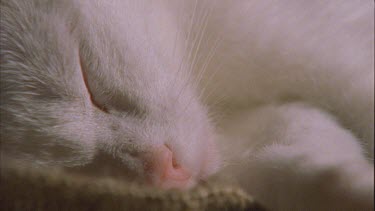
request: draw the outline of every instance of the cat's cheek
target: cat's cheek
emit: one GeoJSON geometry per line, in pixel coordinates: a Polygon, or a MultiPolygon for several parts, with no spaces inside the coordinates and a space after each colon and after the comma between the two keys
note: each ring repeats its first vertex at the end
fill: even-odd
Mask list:
{"type": "Polygon", "coordinates": [[[221,164],[221,158],[216,141],[216,136],[210,136],[207,140],[206,150],[205,151],[202,155],[203,157],[203,161],[201,165],[200,177],[201,179],[205,179],[220,170],[221,164]]]}

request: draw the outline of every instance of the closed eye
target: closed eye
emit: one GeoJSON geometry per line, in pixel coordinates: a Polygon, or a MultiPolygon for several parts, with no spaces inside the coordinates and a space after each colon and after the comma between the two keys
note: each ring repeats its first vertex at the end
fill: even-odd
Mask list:
{"type": "Polygon", "coordinates": [[[87,90],[92,104],[96,107],[102,111],[106,113],[109,113],[107,108],[103,105],[98,104],[95,100],[93,96],[88,83],[87,74],[87,70],[82,58],[82,57],[79,52],[79,60],[82,76],[83,80],[87,90]]]}

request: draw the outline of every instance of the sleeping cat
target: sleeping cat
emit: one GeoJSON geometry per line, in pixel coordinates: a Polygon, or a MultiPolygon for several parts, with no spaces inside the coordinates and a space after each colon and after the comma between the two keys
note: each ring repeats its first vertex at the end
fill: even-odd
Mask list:
{"type": "Polygon", "coordinates": [[[57,166],[87,174],[116,176],[145,183],[162,188],[188,188],[216,173],[238,184],[271,210],[373,210],[374,82],[374,61],[373,2],[359,1],[286,1],[176,1],[168,0],[146,1],[119,0],[101,1],[1,0],[0,56],[1,68],[1,163],[11,162],[16,165],[57,166]]]}

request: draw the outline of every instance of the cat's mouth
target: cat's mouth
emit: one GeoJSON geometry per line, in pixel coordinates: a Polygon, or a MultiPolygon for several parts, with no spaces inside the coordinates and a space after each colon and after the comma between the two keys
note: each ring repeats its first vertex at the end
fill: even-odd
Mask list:
{"type": "Polygon", "coordinates": [[[95,99],[90,89],[89,82],[88,84],[87,71],[87,66],[85,64],[81,54],[79,53],[78,52],[79,58],[79,62],[83,80],[92,104],[93,105],[100,110],[106,113],[108,113],[108,109],[103,105],[99,104],[95,99]]]}

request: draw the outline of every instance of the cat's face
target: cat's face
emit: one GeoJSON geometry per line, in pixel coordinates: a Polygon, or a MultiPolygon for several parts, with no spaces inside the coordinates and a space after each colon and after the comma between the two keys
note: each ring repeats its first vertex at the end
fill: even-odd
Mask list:
{"type": "MultiPolygon", "coordinates": [[[[177,31],[174,25],[163,8],[156,4],[148,6],[136,7],[134,11],[128,11],[126,16],[122,15],[105,22],[114,21],[112,26],[100,25],[105,17],[94,27],[85,30],[92,32],[89,36],[81,37],[80,56],[80,66],[88,93],[90,94],[92,107],[98,115],[94,119],[104,129],[98,141],[104,150],[123,160],[124,164],[131,170],[136,171],[154,185],[166,187],[186,187],[207,176],[214,172],[218,166],[218,157],[215,146],[213,129],[208,117],[206,108],[201,105],[197,96],[194,78],[185,58],[180,55],[181,46],[175,38],[177,31]],[[154,9],[158,7],[158,11],[155,15],[150,8],[154,9]],[[129,24],[129,20],[137,21],[129,24]],[[102,26],[98,31],[97,26],[102,26]]],[[[130,4],[123,7],[128,8],[135,5],[130,4]]]]}
{"type": "MultiPolygon", "coordinates": [[[[121,167],[134,174],[143,181],[162,187],[188,187],[217,170],[219,162],[214,142],[215,135],[205,107],[200,104],[189,68],[180,50],[180,45],[174,41],[177,31],[165,10],[156,4],[137,4],[125,1],[100,5],[102,1],[98,3],[87,5],[83,2],[79,7],[78,12],[71,8],[58,7],[55,2],[44,5],[30,3],[20,10],[13,10],[20,22],[24,21],[28,31],[20,33],[20,37],[6,43],[4,49],[9,48],[14,54],[24,58],[16,63],[9,61],[13,58],[2,55],[6,62],[1,67],[14,70],[11,74],[3,72],[4,82],[20,94],[16,97],[6,96],[3,105],[8,123],[2,121],[9,140],[8,154],[14,149],[19,150],[25,145],[22,139],[31,139],[25,153],[28,157],[33,156],[41,163],[82,163],[92,162],[100,154],[106,154],[123,163],[121,167]],[[25,83],[22,89],[12,85],[15,79],[19,84],[25,83]],[[16,46],[22,46],[26,50],[22,52],[16,46]],[[67,13],[68,8],[75,12],[67,13]],[[28,79],[22,82],[19,78],[28,79]],[[33,21],[27,22],[31,17],[33,21]]],[[[2,32],[10,41],[11,33],[21,30],[10,16],[9,21],[14,29],[6,29],[2,32]]],[[[99,164],[96,171],[101,171],[99,164]]]]}

